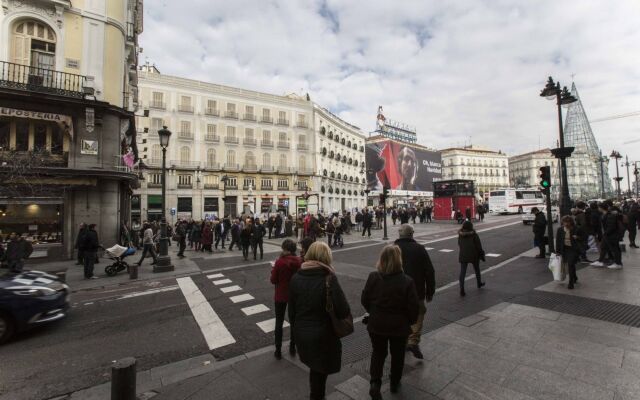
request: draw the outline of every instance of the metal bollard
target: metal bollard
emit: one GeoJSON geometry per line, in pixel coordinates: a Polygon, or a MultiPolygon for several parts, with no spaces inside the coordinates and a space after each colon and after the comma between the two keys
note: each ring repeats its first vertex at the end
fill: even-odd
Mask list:
{"type": "Polygon", "coordinates": [[[136,400],[136,359],[132,357],[128,357],[116,361],[112,367],[111,396],[111,400],[136,400]]]}
{"type": "Polygon", "coordinates": [[[133,265],[129,265],[128,270],[130,277],[130,279],[138,279],[138,265],[136,264],[131,264],[133,265]]]}

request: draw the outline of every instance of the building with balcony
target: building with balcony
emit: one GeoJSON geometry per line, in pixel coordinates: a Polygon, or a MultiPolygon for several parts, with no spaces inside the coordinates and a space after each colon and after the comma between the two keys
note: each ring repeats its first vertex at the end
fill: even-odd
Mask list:
{"type": "Polygon", "coordinates": [[[309,99],[295,95],[280,96],[166,75],[153,66],[145,65],[139,69],[140,101],[145,113],[139,113],[137,126],[140,155],[146,168],[141,186],[135,193],[136,202],[132,214],[143,220],[153,220],[161,216],[161,161],[162,155],[157,132],[165,125],[172,133],[167,153],[167,216],[175,208],[175,218],[203,219],[222,214],[239,215],[244,212],[263,214],[279,210],[291,215],[307,209],[302,198],[306,190],[314,194],[313,177],[318,171],[315,153],[314,130],[309,128],[314,112],[313,104],[309,99]]]}
{"type": "Polygon", "coordinates": [[[321,209],[327,212],[350,210],[364,207],[366,202],[365,189],[365,137],[359,128],[346,122],[324,108],[314,104],[313,110],[314,112],[313,119],[315,135],[315,161],[318,166],[318,174],[314,177],[313,188],[317,188],[319,205],[321,209]]]}
{"type": "Polygon", "coordinates": [[[560,179],[560,173],[558,160],[552,154],[548,148],[509,157],[509,181],[511,187],[539,187],[540,166],[551,166],[551,195],[552,199],[557,199],[560,179]]]}
{"type": "Polygon", "coordinates": [[[471,146],[467,146],[459,148],[449,148],[441,150],[442,160],[442,179],[446,180],[457,179],[474,180],[477,193],[480,197],[487,198],[490,191],[499,188],[509,187],[509,161],[508,156],[500,151],[495,151],[483,148],[471,146]]]}
{"type": "Polygon", "coordinates": [[[4,239],[9,232],[16,232],[34,241],[37,256],[46,255],[50,258],[71,257],[79,223],[97,224],[100,241],[110,245],[118,241],[121,223],[129,220],[131,193],[137,182],[137,174],[123,162],[123,155],[133,162],[137,158],[135,119],[134,115],[137,105],[137,84],[138,36],[142,31],[142,0],[100,0],[83,2],[33,0],[3,1],[0,16],[0,166],[0,238],[4,239]]]}

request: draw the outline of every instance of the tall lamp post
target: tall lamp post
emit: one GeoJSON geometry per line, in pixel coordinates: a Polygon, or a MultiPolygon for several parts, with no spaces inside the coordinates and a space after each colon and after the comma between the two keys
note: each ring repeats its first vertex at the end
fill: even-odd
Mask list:
{"type": "Polygon", "coordinates": [[[372,190],[368,189],[368,188],[364,190],[365,196],[366,196],[366,200],[365,207],[368,207],[368,198],[369,194],[371,191],[372,190]]]}
{"type": "Polygon", "coordinates": [[[623,163],[623,166],[626,166],[628,185],[627,197],[628,196],[632,196],[631,187],[630,173],[629,166],[632,165],[629,161],[628,156],[625,156],[625,163],[623,163]]]}
{"type": "Polygon", "coordinates": [[[565,147],[564,140],[564,136],[562,120],[562,111],[561,106],[570,104],[578,100],[567,90],[566,86],[561,90],[559,81],[556,84],[550,76],[545,87],[541,92],[539,96],[544,97],[550,100],[556,99],[558,116],[559,130],[559,147],[551,150],[552,154],[560,160],[561,176],[562,176],[561,183],[560,210],[561,216],[570,215],[571,203],[569,192],[567,176],[566,158],[570,157],[575,147],[565,147]]]}
{"type": "Polygon", "coordinates": [[[618,151],[614,150],[613,150],[610,156],[611,158],[615,159],[616,167],[616,177],[613,179],[616,181],[617,195],[617,199],[620,200],[621,198],[621,193],[620,182],[623,178],[619,176],[619,164],[618,160],[623,157],[621,155],[618,151]]]}
{"type": "Polygon", "coordinates": [[[603,199],[606,197],[605,190],[604,167],[604,164],[609,162],[609,161],[608,157],[602,155],[601,151],[600,150],[600,155],[598,159],[597,160],[600,164],[601,184],[601,198],[603,199]]]}
{"type": "Polygon", "coordinates": [[[639,180],[640,171],[638,169],[638,165],[637,165],[639,161],[635,161],[634,164],[635,185],[636,187],[636,200],[637,202],[640,198],[640,194],[639,196],[640,191],[640,187],[639,180]]]}
{"type": "Polygon", "coordinates": [[[226,189],[228,178],[228,176],[227,175],[223,175],[220,179],[223,185],[223,202],[222,217],[223,219],[226,214],[226,208],[227,204],[226,193],[226,189]]]}
{"type": "Polygon", "coordinates": [[[153,268],[153,272],[164,272],[173,271],[174,267],[171,262],[171,258],[168,254],[168,240],[167,233],[166,210],[166,151],[169,144],[169,140],[171,136],[171,131],[169,131],[165,125],[163,128],[158,131],[159,139],[162,150],[162,197],[162,209],[160,229],[159,252],[156,263],[153,268]]]}

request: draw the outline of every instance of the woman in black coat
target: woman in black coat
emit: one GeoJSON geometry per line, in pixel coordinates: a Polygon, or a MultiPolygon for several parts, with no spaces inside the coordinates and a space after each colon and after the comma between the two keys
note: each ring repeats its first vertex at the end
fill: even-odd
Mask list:
{"type": "Polygon", "coordinates": [[[343,291],[338,282],[335,271],[331,265],[332,261],[331,251],[325,242],[314,242],[304,255],[304,262],[299,270],[292,278],[289,285],[289,319],[300,359],[310,370],[310,399],[325,399],[326,379],[328,375],[339,372],[341,368],[341,342],[334,332],[330,316],[326,310],[326,280],[328,279],[335,314],[338,319],[343,319],[350,315],[350,308],[343,291]]]}
{"type": "Polygon", "coordinates": [[[561,218],[562,226],[558,228],[556,235],[556,254],[562,257],[562,262],[568,264],[569,280],[568,289],[573,289],[578,279],[576,273],[576,266],[581,250],[580,246],[583,242],[583,234],[581,230],[577,228],[574,219],[568,215],[561,218]]]}
{"type": "Polygon", "coordinates": [[[402,256],[400,248],[396,245],[388,245],[382,250],[377,266],[377,271],[372,272],[369,276],[361,297],[362,306],[370,313],[367,326],[373,349],[370,366],[370,394],[373,400],[382,400],[380,391],[384,365],[388,347],[391,355],[390,388],[392,393],[397,393],[403,371],[405,351],[408,336],[411,332],[411,327],[417,320],[419,309],[419,302],[415,284],[411,277],[404,274],[402,267],[402,256]]]}
{"type": "Polygon", "coordinates": [[[479,266],[480,260],[485,261],[484,251],[479,237],[470,221],[465,221],[462,226],[462,228],[459,232],[458,240],[459,250],[459,260],[461,267],[459,278],[460,292],[461,297],[466,295],[464,285],[468,264],[471,263],[474,269],[478,288],[482,288],[485,284],[481,279],[481,274],[479,266]]]}

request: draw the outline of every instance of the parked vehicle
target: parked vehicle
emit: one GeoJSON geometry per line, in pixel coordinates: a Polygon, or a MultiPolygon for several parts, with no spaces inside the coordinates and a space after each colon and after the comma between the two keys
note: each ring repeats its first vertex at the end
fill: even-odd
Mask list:
{"type": "Polygon", "coordinates": [[[489,214],[529,213],[532,207],[537,207],[541,210],[544,206],[545,202],[542,192],[538,189],[533,188],[529,189],[515,188],[505,188],[490,192],[489,202],[489,214]]]}
{"type": "MultiPolygon", "coordinates": [[[[530,213],[526,213],[522,215],[522,220],[523,224],[527,225],[534,222],[535,218],[535,215],[530,213]]],[[[556,207],[552,207],[552,219],[554,223],[558,223],[559,219],[559,209],[556,207]]],[[[544,213],[546,218],[546,207],[541,207],[540,210],[544,213]]]]}
{"type": "Polygon", "coordinates": [[[0,276],[0,345],[10,339],[16,333],[40,325],[64,318],[69,307],[69,287],[57,277],[40,271],[27,271],[19,273],[10,273],[0,276]]]}

